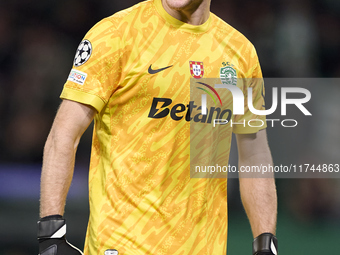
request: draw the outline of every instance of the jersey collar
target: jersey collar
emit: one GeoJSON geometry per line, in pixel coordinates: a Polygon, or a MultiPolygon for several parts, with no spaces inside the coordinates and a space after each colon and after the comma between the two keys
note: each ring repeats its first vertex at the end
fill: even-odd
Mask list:
{"type": "Polygon", "coordinates": [[[154,0],[155,8],[156,6],[157,11],[164,20],[168,23],[173,26],[182,30],[185,30],[192,33],[203,33],[209,30],[212,18],[212,16],[210,13],[208,20],[204,23],[201,25],[192,25],[181,21],[173,17],[169,14],[167,13],[162,4],[162,0],[154,0]]]}

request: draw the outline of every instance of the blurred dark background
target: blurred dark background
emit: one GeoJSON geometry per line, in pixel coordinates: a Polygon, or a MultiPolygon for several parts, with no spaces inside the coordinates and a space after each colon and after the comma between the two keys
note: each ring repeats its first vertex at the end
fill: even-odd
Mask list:
{"type": "MultiPolygon", "coordinates": [[[[85,34],[94,24],[103,18],[140,1],[134,0],[117,1],[101,0],[70,0],[66,1],[18,0],[0,0],[0,255],[18,255],[37,254],[36,223],[39,216],[39,181],[43,147],[60,101],[59,95],[71,69],[75,50],[85,34]]],[[[212,0],[212,11],[241,32],[255,45],[265,77],[306,77],[335,78],[340,76],[340,0],[212,0]]],[[[340,249],[340,179],[314,179],[277,179],[279,202],[278,229],[277,233],[280,244],[280,254],[338,254],[340,249]]],[[[314,88],[312,111],[313,117],[301,117],[298,128],[288,130],[281,128],[268,128],[269,141],[275,163],[295,164],[314,163],[340,163],[340,119],[339,82],[331,86],[314,88]]],[[[78,246],[83,247],[88,214],[87,176],[91,137],[91,127],[85,134],[78,149],[75,175],[68,198],[65,217],[68,221],[68,240],[78,246]]],[[[252,238],[249,225],[239,199],[238,184],[236,179],[229,181],[229,223],[228,254],[251,254],[251,244],[252,238]]],[[[236,162],[234,148],[231,161],[236,162]]]]}

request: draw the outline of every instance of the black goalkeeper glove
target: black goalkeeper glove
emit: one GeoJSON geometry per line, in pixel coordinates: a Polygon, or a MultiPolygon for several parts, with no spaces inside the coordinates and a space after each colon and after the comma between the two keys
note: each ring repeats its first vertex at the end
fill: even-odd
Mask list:
{"type": "Polygon", "coordinates": [[[40,255],[81,255],[83,254],[80,250],[68,243],[65,237],[66,231],[66,222],[61,215],[53,215],[42,218],[38,221],[38,230],[39,252],[40,255]]]}
{"type": "Polygon", "coordinates": [[[277,239],[273,234],[269,233],[263,233],[254,239],[253,244],[253,255],[277,255],[278,253],[278,243],[277,239]]]}

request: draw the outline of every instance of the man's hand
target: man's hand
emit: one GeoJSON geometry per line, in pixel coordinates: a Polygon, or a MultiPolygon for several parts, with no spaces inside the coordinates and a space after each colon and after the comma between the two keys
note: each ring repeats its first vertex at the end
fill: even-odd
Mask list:
{"type": "Polygon", "coordinates": [[[68,243],[65,237],[66,233],[66,223],[65,219],[63,219],[61,215],[54,215],[48,216],[43,218],[38,221],[38,230],[39,252],[40,255],[82,255],[83,253],[77,248],[68,243]]]}
{"type": "Polygon", "coordinates": [[[277,255],[278,253],[278,243],[277,239],[273,234],[269,233],[263,233],[254,239],[253,244],[253,255],[277,255]]]}

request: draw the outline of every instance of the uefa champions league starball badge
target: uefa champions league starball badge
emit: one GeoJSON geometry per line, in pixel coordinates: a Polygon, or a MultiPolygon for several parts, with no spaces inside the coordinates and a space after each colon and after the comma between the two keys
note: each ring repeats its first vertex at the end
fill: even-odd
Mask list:
{"type": "Polygon", "coordinates": [[[87,62],[90,57],[92,53],[92,46],[90,41],[85,39],[79,45],[77,50],[76,55],[74,59],[74,66],[77,67],[82,65],[87,62]]]}

